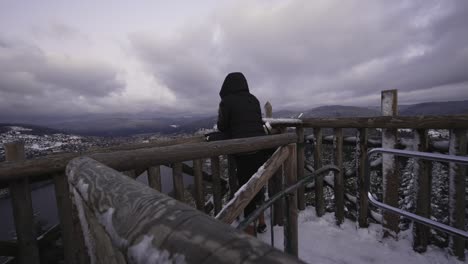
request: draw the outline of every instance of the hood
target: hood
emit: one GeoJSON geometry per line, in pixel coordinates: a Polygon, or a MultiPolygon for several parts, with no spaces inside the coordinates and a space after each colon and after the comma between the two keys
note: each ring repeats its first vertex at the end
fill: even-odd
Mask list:
{"type": "Polygon", "coordinates": [[[248,84],[246,79],[244,75],[240,72],[232,72],[234,73],[229,73],[226,77],[223,83],[221,90],[219,94],[221,98],[229,94],[232,94],[242,92],[249,92],[248,84]]]}

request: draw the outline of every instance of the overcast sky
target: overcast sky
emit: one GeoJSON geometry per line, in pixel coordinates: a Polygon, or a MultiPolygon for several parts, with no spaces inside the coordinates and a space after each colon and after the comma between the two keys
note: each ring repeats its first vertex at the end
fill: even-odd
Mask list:
{"type": "Polygon", "coordinates": [[[30,116],[152,111],[164,113],[216,113],[219,100],[219,90],[227,72],[242,71],[247,77],[251,92],[257,96],[262,104],[269,100],[275,109],[307,109],[318,106],[334,104],[363,106],[380,104],[380,91],[388,89],[399,89],[399,103],[404,104],[432,101],[468,100],[468,1],[464,0],[379,0],[255,1],[251,0],[229,1],[184,1],[174,0],[122,1],[2,0],[0,4],[0,113],[30,116]]]}

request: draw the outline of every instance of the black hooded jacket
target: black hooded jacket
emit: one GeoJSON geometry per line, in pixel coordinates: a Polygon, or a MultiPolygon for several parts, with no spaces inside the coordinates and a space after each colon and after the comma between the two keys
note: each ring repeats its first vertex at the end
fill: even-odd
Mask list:
{"type": "Polygon", "coordinates": [[[219,107],[218,120],[217,125],[219,130],[224,133],[230,138],[238,138],[251,137],[265,135],[263,128],[263,124],[260,105],[256,97],[249,92],[247,81],[243,74],[238,72],[228,74],[222,86],[220,93],[221,101],[219,107]]]}

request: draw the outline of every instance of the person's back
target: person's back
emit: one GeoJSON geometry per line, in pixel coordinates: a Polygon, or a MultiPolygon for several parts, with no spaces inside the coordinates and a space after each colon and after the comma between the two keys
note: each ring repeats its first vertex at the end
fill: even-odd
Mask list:
{"type": "MultiPolygon", "coordinates": [[[[249,92],[247,81],[242,73],[237,72],[228,74],[223,84],[220,92],[221,100],[219,108],[218,124],[218,129],[222,132],[229,138],[239,138],[260,136],[265,135],[262,118],[260,104],[256,97],[249,92]]],[[[240,185],[244,185],[258,169],[268,158],[267,152],[262,151],[256,151],[247,153],[240,153],[233,156],[237,165],[237,177],[240,185]]],[[[252,201],[248,204],[244,210],[244,216],[248,216],[255,210],[258,203],[262,203],[263,199],[263,191],[260,191],[252,201]]],[[[257,228],[259,232],[266,232],[266,225],[262,214],[259,219],[259,224],[257,228]]],[[[251,225],[245,231],[250,234],[255,234],[255,227],[251,225]]]]}
{"type": "Polygon", "coordinates": [[[237,72],[235,73],[230,73],[225,80],[220,91],[221,101],[219,109],[218,129],[226,134],[230,138],[239,138],[259,136],[264,135],[260,104],[256,97],[250,93],[247,82],[243,74],[237,72]]]}

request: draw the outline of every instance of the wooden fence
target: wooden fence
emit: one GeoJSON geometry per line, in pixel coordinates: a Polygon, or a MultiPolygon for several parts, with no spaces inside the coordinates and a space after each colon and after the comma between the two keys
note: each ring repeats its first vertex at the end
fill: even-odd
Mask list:
{"type": "MultiPolygon", "coordinates": [[[[305,176],[305,163],[304,144],[307,139],[314,141],[314,170],[323,168],[323,144],[333,143],[333,163],[341,170],[334,173],[333,181],[329,182],[319,175],[315,180],[314,186],[316,211],[319,217],[325,213],[323,188],[326,183],[334,188],[336,223],[341,224],[344,220],[344,200],[351,200],[344,190],[343,144],[356,144],[358,158],[356,173],[358,178],[357,207],[359,227],[368,227],[368,219],[372,217],[364,187],[364,165],[367,161],[366,153],[371,146],[398,147],[398,134],[395,129],[406,128],[414,130],[414,148],[423,151],[440,148],[454,155],[466,155],[468,116],[432,116],[402,117],[394,115],[368,118],[315,118],[293,119],[264,119],[284,131],[288,128],[295,128],[295,134],[288,133],[270,136],[214,142],[203,142],[201,137],[173,141],[168,143],[154,143],[116,147],[85,153],[88,157],[125,174],[135,177],[147,170],[149,186],[159,191],[161,187],[160,165],[169,166],[173,169],[173,182],[176,199],[184,200],[182,173],[192,174],[195,179],[194,197],[197,209],[204,210],[204,196],[203,181],[209,181],[213,186],[214,211],[218,218],[228,222],[241,211],[235,205],[244,206],[266,181],[270,178],[269,189],[273,194],[281,189],[281,170],[285,172],[288,185],[305,176]],[[251,192],[239,192],[228,205],[226,209],[222,210],[223,187],[227,182],[220,177],[218,156],[281,147],[269,162],[269,169],[263,172],[259,182],[253,182],[251,192]],[[428,138],[428,129],[450,129],[449,146],[432,144],[428,138]],[[368,138],[369,130],[374,128],[384,129],[382,139],[378,142],[368,138]],[[202,171],[202,159],[211,159],[212,174],[202,171]],[[352,137],[346,137],[343,132],[347,127],[357,129],[358,133],[352,137]],[[323,134],[324,129],[334,129],[331,137],[323,134]],[[193,168],[181,162],[193,160],[193,168]],[[313,130],[311,135],[305,135],[308,128],[313,130]]],[[[31,203],[30,184],[37,181],[54,180],[65,259],[65,263],[89,263],[89,257],[82,228],[76,205],[70,198],[69,185],[65,176],[65,167],[73,159],[84,154],[61,154],[24,161],[24,148],[19,144],[7,144],[5,147],[8,161],[0,164],[0,188],[9,187],[12,198],[15,222],[18,239],[15,243],[0,241],[0,255],[19,256],[19,263],[39,263],[41,242],[57,236],[49,235],[38,238],[34,232],[32,223],[33,215],[31,203]]],[[[450,225],[461,229],[465,229],[465,186],[466,168],[450,163],[450,201],[450,225]]],[[[416,212],[421,216],[430,217],[430,194],[431,186],[430,163],[418,160],[417,183],[418,187],[416,212]]],[[[290,202],[287,222],[294,224],[287,231],[290,239],[287,251],[297,255],[297,237],[294,225],[297,214],[296,208],[305,209],[304,189],[300,189],[290,202]]],[[[394,196],[389,198],[399,184],[395,157],[389,157],[383,166],[385,182],[384,201],[396,207],[394,196]]],[[[430,230],[426,227],[415,224],[414,248],[421,252],[425,250],[428,244],[430,230]]],[[[385,213],[386,233],[391,236],[398,235],[398,218],[385,213]]],[[[465,241],[451,237],[451,249],[460,259],[464,258],[465,241]]],[[[282,203],[276,203],[273,211],[275,224],[283,224],[282,203]]],[[[386,105],[395,106],[396,92],[384,91],[382,98],[386,105]]],[[[237,189],[231,185],[231,195],[237,189]]],[[[391,108],[391,113],[396,114],[396,109],[391,108]]]]}
{"type": "MultiPolygon", "coordinates": [[[[412,144],[399,142],[397,129],[412,129],[414,137],[412,141],[413,149],[420,151],[427,151],[434,150],[447,152],[452,155],[467,156],[467,141],[468,115],[442,116],[397,116],[396,101],[396,90],[382,91],[382,107],[394,107],[389,110],[382,109],[390,112],[389,116],[346,118],[263,119],[274,127],[283,129],[290,128],[295,128],[297,135],[303,135],[305,127],[313,129],[313,135],[305,137],[314,143],[313,157],[315,171],[323,166],[323,147],[324,142],[333,144],[333,163],[340,168],[340,172],[335,173],[333,182],[326,184],[333,186],[336,222],[340,225],[344,219],[344,201],[346,197],[358,197],[356,202],[359,226],[363,228],[368,226],[368,219],[375,216],[371,214],[364,186],[365,173],[364,166],[367,161],[367,152],[371,145],[392,148],[407,146],[412,144]],[[357,193],[350,196],[344,193],[343,168],[343,147],[345,143],[349,145],[355,145],[357,160],[355,172],[358,178],[358,184],[357,193]],[[429,129],[446,129],[450,131],[449,142],[430,142],[428,135],[429,129]],[[368,139],[369,129],[382,129],[382,135],[380,140],[372,140],[368,139]],[[343,129],[356,128],[357,134],[353,136],[348,136],[344,143],[343,129]],[[324,129],[333,129],[333,136],[327,136],[323,135],[324,129]]],[[[449,176],[449,200],[454,202],[447,204],[449,211],[449,224],[454,227],[465,230],[465,189],[466,167],[450,163],[449,176]]],[[[430,219],[431,191],[431,162],[419,160],[415,175],[417,184],[416,213],[430,219]]],[[[400,178],[397,158],[389,155],[383,155],[384,162],[380,163],[383,173],[383,194],[384,202],[398,208],[398,190],[400,183],[400,178]]],[[[413,247],[418,252],[426,251],[429,240],[430,232],[429,228],[420,224],[415,224],[413,247]]],[[[316,213],[321,217],[324,213],[324,177],[317,177],[314,185],[316,213]]],[[[397,236],[400,216],[384,213],[384,230],[386,236],[397,236]]],[[[450,237],[450,248],[452,253],[462,260],[465,258],[464,251],[467,242],[457,237],[450,237]]],[[[305,205],[299,205],[300,209],[305,205]]]]}
{"type": "MultiPolygon", "coordinates": [[[[275,148],[298,142],[295,134],[281,134],[283,135],[268,136],[244,139],[237,139],[214,142],[188,143],[167,146],[142,145],[135,149],[124,146],[122,150],[117,149],[98,151],[87,154],[87,156],[117,170],[134,177],[147,169],[149,185],[159,191],[161,186],[160,171],[159,165],[167,165],[172,167],[174,184],[175,196],[178,200],[183,200],[184,186],[181,172],[192,172],[195,178],[195,188],[194,197],[198,209],[203,210],[205,202],[204,198],[203,180],[210,180],[213,185],[213,197],[216,215],[221,209],[222,189],[219,168],[219,156],[275,148]],[[212,174],[208,175],[202,171],[201,160],[207,158],[211,159],[212,174]],[[194,168],[188,168],[181,163],[193,159],[194,168]]],[[[86,248],[86,236],[87,230],[83,230],[78,217],[76,205],[70,199],[70,190],[65,176],[65,167],[68,162],[78,156],[75,154],[64,154],[44,157],[31,160],[11,161],[0,163],[0,187],[19,182],[23,188],[20,197],[30,197],[29,186],[30,182],[53,179],[55,185],[65,258],[66,263],[86,263],[90,260],[86,248]]],[[[16,256],[20,256],[19,263],[39,263],[39,257],[34,257],[22,259],[21,256],[37,256],[38,249],[32,223],[24,223],[24,221],[32,221],[33,215],[30,199],[12,204],[15,210],[23,210],[23,214],[15,214],[15,221],[18,239],[16,256]]],[[[0,243],[0,255],[11,256],[13,252],[11,243],[0,243]]],[[[8,155],[12,155],[19,144],[11,144],[16,147],[6,147],[8,155]]],[[[297,255],[297,235],[296,242],[291,251],[297,255]]],[[[15,189],[10,189],[13,198],[19,191],[15,189]]],[[[288,176],[295,177],[292,168],[288,176]]],[[[290,166],[295,163],[288,158],[290,166]]],[[[290,219],[291,223],[298,220],[290,219]]],[[[291,212],[296,207],[291,207],[291,212]]]]}

